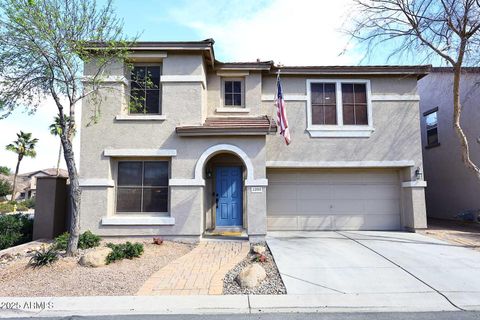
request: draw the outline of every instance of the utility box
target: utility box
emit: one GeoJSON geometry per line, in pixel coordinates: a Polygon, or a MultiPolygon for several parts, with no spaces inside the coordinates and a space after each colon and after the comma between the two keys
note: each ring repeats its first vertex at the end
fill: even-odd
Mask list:
{"type": "Polygon", "coordinates": [[[34,223],[33,230],[33,240],[42,239],[52,239],[66,231],[67,211],[67,197],[68,193],[66,177],[56,177],[46,176],[44,177],[37,177],[37,187],[35,203],[34,223]]]}

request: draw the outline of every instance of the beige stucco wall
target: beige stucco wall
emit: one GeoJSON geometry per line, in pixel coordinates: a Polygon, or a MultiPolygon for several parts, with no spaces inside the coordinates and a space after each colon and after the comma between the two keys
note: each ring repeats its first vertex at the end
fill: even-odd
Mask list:
{"type": "MultiPolygon", "coordinates": [[[[467,210],[480,210],[480,181],[473,172],[466,168],[461,157],[460,143],[453,127],[453,107],[452,88],[453,74],[449,72],[433,72],[419,82],[419,91],[421,98],[420,104],[422,113],[438,107],[438,131],[440,146],[423,150],[424,170],[428,186],[426,190],[427,208],[428,216],[446,219],[454,219],[456,215],[467,210]]],[[[461,99],[463,107],[461,119],[462,126],[469,140],[471,157],[476,164],[480,163],[480,146],[479,142],[480,132],[480,111],[479,107],[480,95],[480,72],[464,73],[461,85],[461,99]]],[[[424,116],[421,120],[422,136],[422,144],[426,146],[426,133],[424,116]]]]}
{"type": "Polygon", "coordinates": [[[221,116],[225,115],[230,116],[237,116],[242,115],[257,116],[262,115],[261,110],[262,78],[262,74],[258,71],[251,71],[246,75],[238,75],[238,73],[231,72],[230,74],[224,72],[219,75],[214,71],[210,71],[207,76],[208,98],[208,116],[221,116]],[[217,112],[217,108],[224,108],[222,93],[222,79],[227,79],[229,78],[242,79],[244,83],[244,88],[245,92],[244,99],[244,104],[243,108],[249,109],[249,112],[240,114],[236,113],[217,112]]]}
{"type": "MultiPolygon", "coordinates": [[[[421,142],[420,128],[417,124],[419,120],[419,106],[417,101],[373,101],[373,126],[375,130],[369,138],[311,138],[307,130],[306,101],[286,101],[287,114],[292,138],[292,144],[286,147],[283,140],[275,136],[269,136],[267,146],[267,161],[284,161],[299,160],[298,154],[302,154],[301,161],[387,161],[410,160],[414,161],[416,166],[422,166],[421,142]]],[[[385,94],[394,95],[416,94],[416,80],[412,78],[371,78],[372,95],[385,94]]],[[[290,77],[283,75],[282,82],[285,95],[306,95],[306,78],[290,77]]],[[[264,96],[274,96],[274,77],[264,81],[264,96]]],[[[264,114],[272,114],[274,106],[272,101],[263,101],[262,106],[264,114]]],[[[308,77],[313,80],[316,77],[308,77]]]]}

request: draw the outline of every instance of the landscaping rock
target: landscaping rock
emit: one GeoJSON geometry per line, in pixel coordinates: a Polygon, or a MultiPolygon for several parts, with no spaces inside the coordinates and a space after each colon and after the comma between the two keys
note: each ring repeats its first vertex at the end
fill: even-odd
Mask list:
{"type": "Polygon", "coordinates": [[[253,288],[259,285],[261,281],[263,281],[266,277],[266,273],[264,268],[258,264],[256,263],[250,265],[244,269],[240,272],[237,278],[239,285],[243,288],[247,287],[248,288],[253,288]]]}
{"type": "Polygon", "coordinates": [[[0,258],[2,260],[12,260],[14,258],[12,254],[8,253],[3,254],[0,258]]]}
{"type": "Polygon", "coordinates": [[[79,263],[84,266],[91,267],[98,267],[105,266],[106,264],[106,259],[108,255],[112,252],[112,249],[107,247],[99,247],[89,251],[84,254],[80,259],[79,263]]]}
{"type": "Polygon", "coordinates": [[[260,254],[264,254],[266,250],[265,246],[259,245],[254,245],[252,249],[254,253],[260,254]]]}

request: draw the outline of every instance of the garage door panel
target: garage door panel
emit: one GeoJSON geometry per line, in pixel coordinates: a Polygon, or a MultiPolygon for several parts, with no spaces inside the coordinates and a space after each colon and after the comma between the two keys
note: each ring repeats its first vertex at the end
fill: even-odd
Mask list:
{"type": "Polygon", "coordinates": [[[284,184],[279,184],[267,192],[267,198],[270,200],[274,201],[277,199],[296,199],[297,195],[296,188],[291,186],[292,185],[284,184]]]}
{"type": "Polygon", "coordinates": [[[365,194],[366,194],[361,185],[334,185],[331,187],[332,191],[332,199],[340,199],[338,200],[347,199],[358,199],[360,200],[365,199],[365,194]]]}
{"type": "Polygon", "coordinates": [[[341,200],[334,200],[331,210],[332,213],[337,214],[362,214],[365,212],[365,208],[363,200],[353,199],[345,199],[341,200]]]}
{"type": "Polygon", "coordinates": [[[400,205],[399,200],[366,200],[365,203],[365,211],[371,214],[376,214],[380,213],[382,214],[399,215],[400,213],[400,205]]]}
{"type": "Polygon", "coordinates": [[[333,230],[393,230],[397,229],[400,222],[399,216],[383,215],[343,215],[341,216],[336,216],[334,222],[333,230]]]}
{"type": "Polygon", "coordinates": [[[328,214],[330,210],[330,205],[331,207],[330,201],[326,199],[313,199],[311,200],[306,200],[298,201],[297,204],[297,212],[295,213],[302,214],[328,214]]]}
{"type": "Polygon", "coordinates": [[[398,172],[394,170],[377,169],[339,170],[268,170],[267,175],[269,182],[267,193],[268,230],[398,230],[400,226],[400,185],[398,172]]]}
{"type": "Polygon", "coordinates": [[[269,202],[269,209],[268,209],[271,214],[295,214],[297,211],[297,203],[298,202],[287,199],[277,199],[277,200],[269,202]]]}
{"type": "Polygon", "coordinates": [[[400,189],[398,185],[366,185],[362,187],[365,196],[364,199],[399,199],[400,191],[400,189]]]}
{"type": "Polygon", "coordinates": [[[297,198],[298,200],[311,199],[331,199],[332,189],[329,185],[315,185],[305,184],[307,185],[302,185],[290,186],[290,190],[296,190],[297,198]]]}
{"type": "Polygon", "coordinates": [[[323,184],[328,185],[331,179],[332,178],[328,175],[321,175],[309,173],[304,172],[306,173],[302,173],[294,174],[295,180],[297,182],[300,184],[323,184]]]}
{"type": "Polygon", "coordinates": [[[324,216],[299,216],[298,219],[298,230],[332,230],[333,228],[333,217],[331,216],[326,215],[324,216]]]}
{"type": "Polygon", "coordinates": [[[268,216],[267,219],[267,226],[268,230],[301,230],[298,226],[298,217],[296,216],[268,216]]]}

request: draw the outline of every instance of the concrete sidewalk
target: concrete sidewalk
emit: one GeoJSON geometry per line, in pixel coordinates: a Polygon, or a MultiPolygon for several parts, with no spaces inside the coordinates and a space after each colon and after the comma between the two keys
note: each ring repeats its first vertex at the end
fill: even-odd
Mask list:
{"type": "MultiPolygon", "coordinates": [[[[77,315],[87,316],[98,315],[182,314],[231,314],[305,312],[411,312],[456,311],[460,310],[435,293],[398,293],[394,294],[340,294],[300,295],[282,295],[276,296],[254,295],[206,296],[164,296],[78,297],[14,298],[0,298],[0,318],[23,317],[47,317],[60,316],[65,317],[77,315]]],[[[480,298],[470,299],[469,304],[459,305],[463,310],[480,310],[480,298]]],[[[468,301],[462,296],[458,303],[468,301]]],[[[455,301],[456,297],[450,297],[455,301]]]]}

